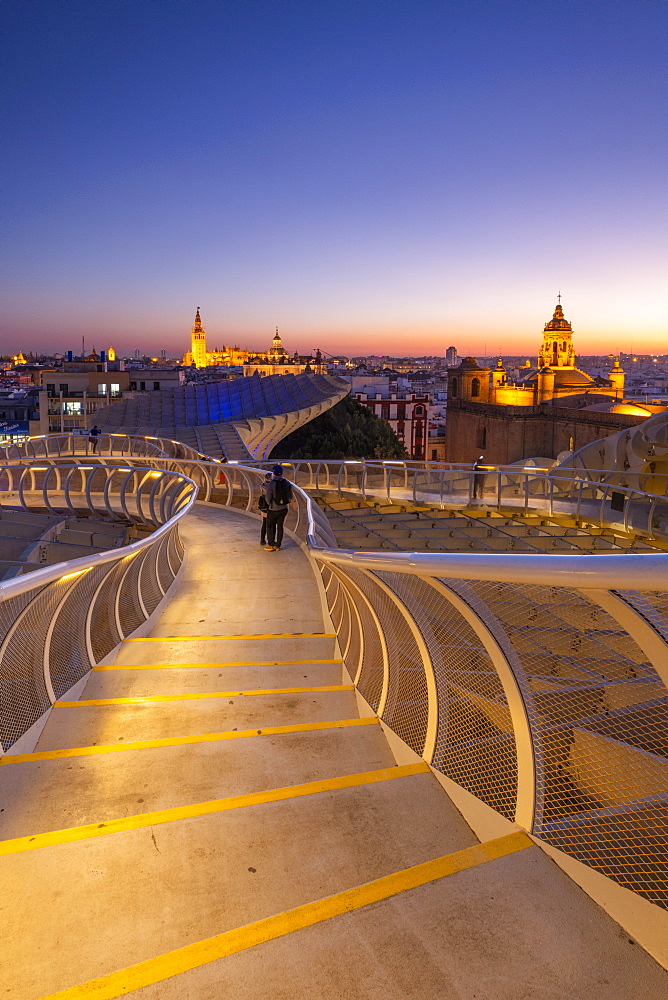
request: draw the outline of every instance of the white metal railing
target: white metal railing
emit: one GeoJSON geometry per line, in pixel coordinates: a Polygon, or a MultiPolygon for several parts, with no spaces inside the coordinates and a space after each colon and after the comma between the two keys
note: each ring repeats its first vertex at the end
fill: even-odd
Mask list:
{"type": "Polygon", "coordinates": [[[80,518],[82,527],[97,526],[99,518],[127,523],[136,540],[120,547],[37,568],[0,584],[0,752],[10,749],[44,714],[50,706],[151,615],[172,584],[183,558],[183,547],[178,535],[178,523],[196,500],[196,487],[183,473],[147,468],[98,464],[86,467],[70,464],[30,466],[0,464],[0,497],[3,513],[44,514],[80,518]]]}
{"type": "Polygon", "coordinates": [[[19,444],[10,444],[0,447],[0,461],[81,456],[87,458],[100,457],[173,457],[181,459],[190,458],[200,459],[207,458],[184,443],[167,438],[113,433],[102,433],[95,439],[86,434],[63,433],[31,437],[19,444]]]}
{"type": "MultiPolygon", "coordinates": [[[[499,553],[471,554],[349,551],[338,547],[325,513],[303,487],[326,495],[451,507],[478,505],[483,509],[551,511],[589,524],[614,523],[620,529],[663,537],[666,498],[621,487],[623,511],[613,504],[610,484],[560,480],[541,471],[496,470],[482,495],[474,497],[473,470],[393,469],[367,464],[362,484],[339,466],[296,462],[285,471],[296,484],[296,498],[286,523],[305,544],[321,575],[344,662],[360,694],[387,725],[430,765],[492,808],[538,837],[661,906],[668,902],[668,845],[660,832],[668,806],[668,553],[573,555],[499,553]],[[442,488],[441,472],[451,472],[448,489],[442,488]]],[[[176,469],[197,488],[198,498],[249,511],[256,509],[265,466],[152,457],[147,467],[176,469]]],[[[58,469],[61,495],[69,474],[58,469]]]]}

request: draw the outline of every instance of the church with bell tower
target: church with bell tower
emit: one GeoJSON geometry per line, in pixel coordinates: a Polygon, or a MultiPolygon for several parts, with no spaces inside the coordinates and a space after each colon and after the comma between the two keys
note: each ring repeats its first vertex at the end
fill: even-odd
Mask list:
{"type": "Polygon", "coordinates": [[[230,346],[216,347],[212,350],[207,350],[206,331],[202,324],[200,309],[198,305],[195,316],[194,325],[191,331],[191,349],[184,354],[182,362],[184,366],[200,369],[211,367],[244,367],[244,375],[299,374],[306,372],[326,373],[326,364],[319,351],[312,357],[304,357],[297,354],[290,356],[284,347],[277,326],[269,350],[265,352],[253,352],[230,346]]]}
{"type": "Polygon", "coordinates": [[[509,378],[501,356],[494,368],[481,367],[475,358],[465,357],[457,367],[448,367],[448,396],[446,426],[446,454],[448,462],[471,461],[482,455],[491,463],[508,463],[535,455],[556,458],[560,454],[609,434],[608,423],[619,429],[619,421],[626,419],[618,410],[624,396],[625,375],[617,357],[606,379],[595,379],[577,366],[572,324],[565,318],[560,293],[552,318],[545,323],[535,365],[521,368],[514,379],[509,378]]]}
{"type": "Polygon", "coordinates": [[[538,369],[546,366],[555,367],[575,367],[575,352],[572,341],[572,326],[564,317],[559,294],[558,302],[551,320],[545,324],[544,331],[543,343],[538,353],[538,369]]]}

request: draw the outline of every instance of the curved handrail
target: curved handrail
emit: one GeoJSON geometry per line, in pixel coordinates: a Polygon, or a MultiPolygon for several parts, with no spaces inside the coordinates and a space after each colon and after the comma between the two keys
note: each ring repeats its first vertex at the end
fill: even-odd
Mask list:
{"type": "MultiPolygon", "coordinates": [[[[361,567],[390,570],[411,575],[444,575],[458,579],[509,581],[531,584],[571,586],[590,589],[614,589],[623,578],[625,586],[640,590],[668,590],[668,553],[583,554],[573,553],[445,553],[370,551],[332,547],[332,531],[318,525],[319,509],[305,488],[293,482],[304,509],[307,529],[301,533],[315,557],[333,564],[353,563],[361,567]]],[[[665,506],[666,534],[668,538],[668,498],[627,488],[616,489],[624,498],[624,511],[618,511],[619,521],[609,521],[611,488],[607,485],[579,481],[574,491],[564,491],[558,502],[571,515],[585,522],[616,525],[622,531],[632,528],[639,534],[650,534],[647,523],[657,525],[657,505],[665,506]],[[596,509],[585,509],[587,489],[599,493],[593,500],[596,509]],[[637,512],[643,513],[641,523],[633,523],[637,512]]],[[[251,508],[249,477],[259,485],[266,470],[258,464],[225,463],[219,460],[180,460],[154,456],[149,460],[153,468],[180,468],[186,476],[194,476],[198,470],[203,476],[204,500],[210,497],[221,474],[225,477],[226,506],[233,503],[233,480],[235,475],[243,476],[249,498],[246,508],[251,508]]],[[[546,512],[543,504],[555,479],[540,473],[525,473],[525,481],[532,475],[531,489],[520,488],[520,508],[546,512]]],[[[499,508],[498,491],[490,490],[486,498],[480,500],[480,507],[499,508]]],[[[502,498],[501,509],[513,509],[512,498],[502,498]]],[[[134,468],[134,460],[128,457],[126,466],[134,468]]],[[[475,473],[469,470],[465,474],[472,480],[475,473]]],[[[350,495],[350,489],[343,489],[341,495],[350,495]]],[[[552,508],[557,501],[553,489],[552,508]]]]}
{"type": "Polygon", "coordinates": [[[39,435],[30,437],[20,444],[11,444],[0,447],[0,462],[68,457],[80,456],[88,460],[113,457],[154,457],[208,460],[206,456],[184,443],[172,439],[147,435],[129,435],[113,432],[101,432],[97,440],[96,451],[92,450],[90,439],[86,434],[76,435],[72,433],[39,435]]]}
{"type": "MultiPolygon", "coordinates": [[[[64,561],[30,571],[10,580],[0,581],[0,601],[22,594],[58,580],[137,554],[160,539],[174,527],[192,507],[197,498],[197,485],[188,477],[182,474],[166,471],[158,474],[167,481],[168,486],[180,482],[182,486],[181,494],[173,497],[169,517],[146,537],[117,548],[64,561]],[[183,487],[187,493],[184,497],[183,487]]],[[[125,479],[123,486],[138,475],[156,476],[155,469],[136,467],[125,479]]],[[[96,466],[94,472],[105,468],[111,471],[129,471],[116,466],[96,466]]],[[[25,500],[22,509],[29,512],[30,506],[25,500]]],[[[74,466],[72,472],[80,471],[80,466],[74,466]]],[[[50,469],[63,469],[63,466],[51,466],[50,469]]],[[[53,506],[53,513],[59,513],[53,506]]],[[[107,484],[112,480],[109,476],[107,484]]]]}

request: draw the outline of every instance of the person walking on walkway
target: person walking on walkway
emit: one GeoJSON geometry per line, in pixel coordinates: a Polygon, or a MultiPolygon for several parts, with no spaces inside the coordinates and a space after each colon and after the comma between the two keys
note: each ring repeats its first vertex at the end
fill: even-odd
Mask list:
{"type": "Polygon", "coordinates": [[[260,543],[263,547],[266,543],[267,539],[267,519],[269,507],[266,497],[266,487],[268,483],[272,481],[273,476],[272,473],[266,473],[264,484],[262,484],[260,496],[258,502],[258,508],[260,512],[262,520],[260,543]]]}
{"type": "Polygon", "coordinates": [[[95,455],[97,447],[99,435],[102,433],[100,429],[96,424],[89,430],[89,436],[91,444],[91,452],[95,455]]]}
{"type": "Polygon", "coordinates": [[[279,551],[282,543],[285,519],[293,496],[291,483],[283,477],[283,467],[275,464],[271,480],[266,484],[265,493],[268,506],[267,519],[267,544],[264,548],[268,551],[279,551]]]}
{"type": "Polygon", "coordinates": [[[484,456],[481,455],[473,466],[473,498],[483,498],[485,481],[485,472],[481,470],[485,467],[481,465],[484,460],[484,456]]]}

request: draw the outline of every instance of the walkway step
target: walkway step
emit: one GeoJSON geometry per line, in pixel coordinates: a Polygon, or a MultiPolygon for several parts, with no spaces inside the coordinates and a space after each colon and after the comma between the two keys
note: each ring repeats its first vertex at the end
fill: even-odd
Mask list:
{"type": "Polygon", "coordinates": [[[182,669],[144,666],[127,669],[106,669],[100,672],[94,671],[88,681],[83,696],[87,698],[146,696],[153,694],[163,694],[240,689],[276,688],[294,686],[301,683],[321,686],[341,684],[342,678],[342,662],[329,661],[324,663],[237,665],[218,664],[190,665],[182,669]]]}
{"type": "Polygon", "coordinates": [[[76,992],[69,990],[52,995],[48,1000],[111,1000],[128,992],[128,988],[134,991],[276,939],[382,901],[410,890],[532,847],[532,841],[521,832],[510,835],[408,868],[355,887],[195,943],[104,977],[100,977],[79,987],[76,992]]]}
{"type": "Polygon", "coordinates": [[[149,741],[157,739],[170,739],[224,731],[261,729],[351,719],[358,713],[353,690],[316,693],[259,695],[252,697],[233,697],[218,699],[197,699],[188,701],[100,706],[61,707],[51,713],[39,741],[39,750],[53,750],[99,743],[149,741]]]}
{"type": "Polygon", "coordinates": [[[3,810],[0,814],[0,837],[7,839],[87,823],[106,822],[120,816],[172,808],[183,804],[189,796],[191,803],[258,792],[265,790],[394,766],[394,760],[380,727],[370,718],[345,727],[300,729],[258,736],[255,730],[246,738],[170,745],[134,750],[117,743],[120,754],[104,752],[74,758],[58,756],[44,760],[44,755],[1,769],[3,810]],[[67,786],[67,795],[63,795],[63,781],[67,786]]]}
{"type": "Polygon", "coordinates": [[[224,639],[190,638],[182,641],[171,638],[163,638],[155,642],[127,642],[122,645],[113,664],[122,666],[126,664],[145,665],[153,663],[170,664],[188,663],[268,661],[275,660],[288,661],[338,658],[336,639],[328,636],[311,637],[281,637],[251,636],[246,638],[234,637],[224,639]]]}
{"type": "Polygon", "coordinates": [[[314,686],[262,689],[215,691],[153,695],[130,697],[120,697],[96,699],[82,699],[78,701],[59,701],[54,705],[55,709],[80,707],[140,704],[144,704],[223,698],[232,698],[269,695],[289,695],[311,693],[354,691],[354,684],[340,685],[328,686],[314,686]]]}
{"type": "Polygon", "coordinates": [[[3,885],[0,906],[0,920],[13,931],[3,941],[3,964],[19,978],[8,981],[14,997],[28,1000],[183,946],[423,862],[474,845],[475,839],[430,772],[221,812],[15,854],[2,859],[3,885]],[[35,905],[15,908],[16,893],[28,886],[35,905]],[[100,901],[104,901],[104,920],[100,921],[100,901]]]}
{"type": "Polygon", "coordinates": [[[105,836],[136,829],[204,816],[235,809],[273,802],[383,781],[388,781],[423,773],[430,773],[430,768],[425,762],[413,764],[325,779],[226,798],[194,803],[157,811],[142,812],[137,814],[79,826],[28,834],[20,837],[0,841],[0,857],[42,849],[47,847],[105,836]]]}

